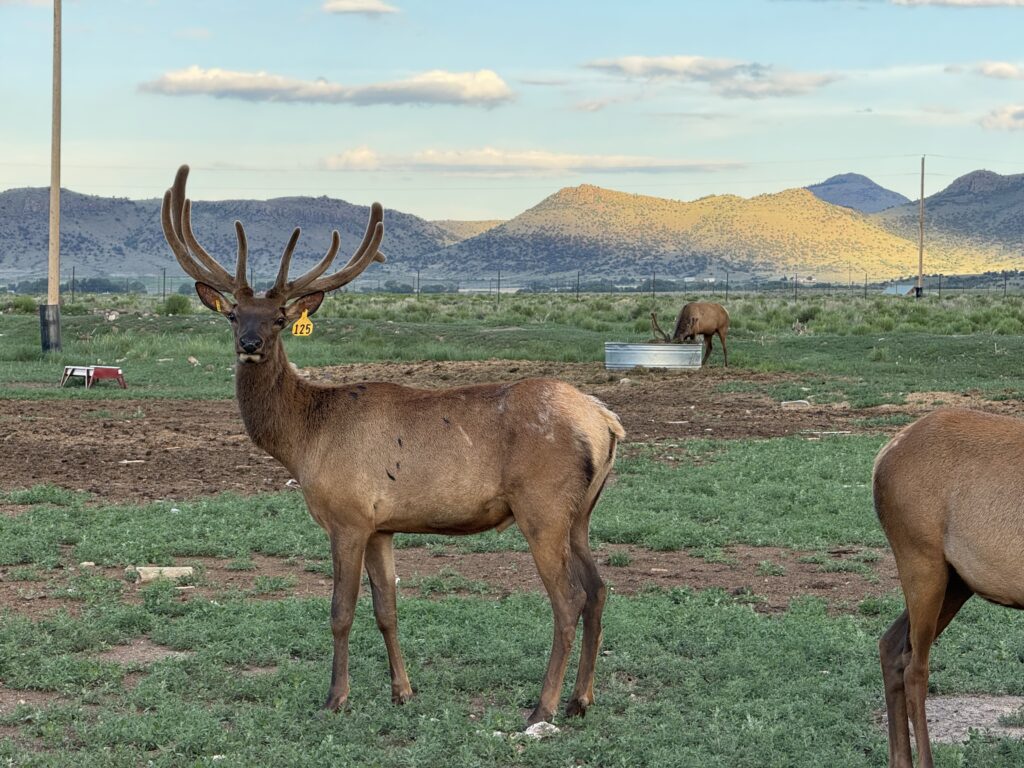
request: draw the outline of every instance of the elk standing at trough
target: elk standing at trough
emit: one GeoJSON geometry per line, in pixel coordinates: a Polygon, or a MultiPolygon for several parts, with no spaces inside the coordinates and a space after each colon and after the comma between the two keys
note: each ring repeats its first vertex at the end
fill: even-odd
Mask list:
{"type": "Polygon", "coordinates": [[[929,651],[934,642],[973,593],[999,605],[1024,609],[1024,576],[1019,565],[1024,547],[1024,484],[1020,475],[1024,462],[1024,421],[968,410],[942,409],[925,416],[898,433],[877,455],[873,475],[873,497],[877,515],[893,550],[907,608],[884,634],[879,644],[888,720],[889,764],[892,768],[909,768],[913,765],[908,718],[913,724],[920,768],[933,768],[925,706],[929,672],[929,651]]]}
{"type": "Polygon", "coordinates": [[[670,338],[659,326],[655,312],[651,312],[652,343],[682,343],[686,341],[696,341],[697,335],[704,336],[704,349],[701,364],[706,362],[712,350],[712,337],[717,334],[722,344],[725,367],[728,363],[726,340],[729,324],[729,314],[722,305],[711,302],[691,302],[684,305],[678,315],[673,333],[670,338]]]}
{"type": "Polygon", "coordinates": [[[288,363],[279,333],[285,325],[316,311],[327,293],[353,280],[376,259],[383,234],[383,208],[374,203],[363,242],[344,268],[324,277],[341,243],[337,230],[325,258],[302,276],[288,280],[289,264],[300,232],[296,228],[285,248],[276,281],[264,297],[256,296],[246,281],[247,244],[241,222],[235,222],[239,250],[233,276],[201,247],[191,229],[191,203],[185,196],[188,167],[183,165],[163,200],[161,226],[180,266],[194,279],[202,304],[230,320],[235,336],[237,401],[250,439],[282,463],[300,483],[311,516],[329,535],[333,567],[332,627],[335,655],[326,707],[337,711],[349,699],[348,640],[364,565],[369,578],[374,612],[389,655],[393,701],[403,703],[413,695],[398,643],[393,533],[470,534],[517,524],[528,543],[553,608],[555,637],[539,700],[528,722],[548,720],[556,709],[579,619],[584,618],[578,675],[566,711],[581,716],[594,700],[593,683],[606,592],[589,547],[589,519],[614,462],[617,441],[625,435],[617,417],[595,399],[560,381],[539,379],[438,390],[415,389],[387,383],[329,386],[302,381],[288,363]]]}

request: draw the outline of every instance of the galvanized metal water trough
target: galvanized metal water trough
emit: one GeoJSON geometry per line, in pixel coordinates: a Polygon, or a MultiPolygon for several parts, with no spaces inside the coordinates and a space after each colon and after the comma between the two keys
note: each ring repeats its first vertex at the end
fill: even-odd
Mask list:
{"type": "Polygon", "coordinates": [[[662,344],[605,342],[605,368],[611,370],[624,370],[638,367],[674,369],[700,369],[703,345],[699,344],[662,344]]]}

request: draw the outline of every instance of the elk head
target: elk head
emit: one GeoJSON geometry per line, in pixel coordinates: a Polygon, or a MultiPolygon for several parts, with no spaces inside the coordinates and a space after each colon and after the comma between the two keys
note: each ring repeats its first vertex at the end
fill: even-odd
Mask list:
{"type": "Polygon", "coordinates": [[[344,267],[332,275],[321,276],[330,266],[340,247],[340,234],[333,230],[331,245],[323,258],[307,272],[293,280],[288,279],[290,261],[300,234],[298,227],[294,230],[284,251],[275,283],[263,296],[256,296],[246,280],[247,242],[242,224],[236,220],[235,227],[238,246],[235,274],[231,275],[199,244],[191,228],[191,201],[184,196],[189,167],[183,164],[177,172],[173,186],[165,192],[160,214],[164,235],[182,269],[196,281],[195,288],[200,299],[206,307],[221,314],[231,322],[234,332],[236,353],[240,363],[261,363],[275,346],[281,329],[305,314],[311,315],[318,309],[326,294],[352,281],[374,261],[385,262],[385,257],[378,250],[383,234],[383,210],[378,202],[371,206],[369,224],[360,246],[344,267]]]}

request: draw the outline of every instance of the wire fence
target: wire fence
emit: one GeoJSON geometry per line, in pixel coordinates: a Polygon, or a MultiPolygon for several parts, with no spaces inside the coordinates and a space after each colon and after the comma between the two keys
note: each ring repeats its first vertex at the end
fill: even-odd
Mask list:
{"type": "MultiPolygon", "coordinates": [[[[431,275],[421,271],[378,271],[362,276],[343,290],[360,293],[405,294],[483,294],[500,295],[520,293],[646,293],[652,295],[675,293],[721,297],[732,295],[764,294],[797,298],[812,295],[872,295],[915,296],[916,278],[873,278],[865,272],[859,280],[823,281],[795,276],[767,279],[745,277],[738,279],[728,273],[677,277],[656,274],[609,277],[589,274],[581,270],[576,275],[526,276],[496,272],[493,276],[472,278],[431,275]]],[[[64,301],[74,303],[81,294],[140,294],[161,299],[176,293],[193,294],[195,281],[183,274],[132,274],[81,277],[72,269],[61,273],[61,293],[64,301]]],[[[923,295],[977,294],[992,295],[1019,295],[1024,293],[1024,274],[1018,270],[970,275],[928,275],[923,278],[923,295]]],[[[47,293],[47,278],[44,274],[0,281],[8,294],[38,296],[47,293]]],[[[256,291],[267,290],[274,278],[251,274],[250,283],[256,291]]]]}

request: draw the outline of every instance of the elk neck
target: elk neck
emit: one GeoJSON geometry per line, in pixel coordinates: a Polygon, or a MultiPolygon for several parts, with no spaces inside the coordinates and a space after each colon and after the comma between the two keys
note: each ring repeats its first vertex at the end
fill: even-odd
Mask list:
{"type": "Polygon", "coordinates": [[[239,409],[248,434],[254,443],[279,461],[295,474],[301,463],[304,448],[315,425],[309,423],[309,415],[323,398],[326,393],[324,388],[309,384],[300,378],[288,362],[282,342],[279,337],[267,351],[267,358],[261,363],[236,363],[236,392],[239,409]]]}

